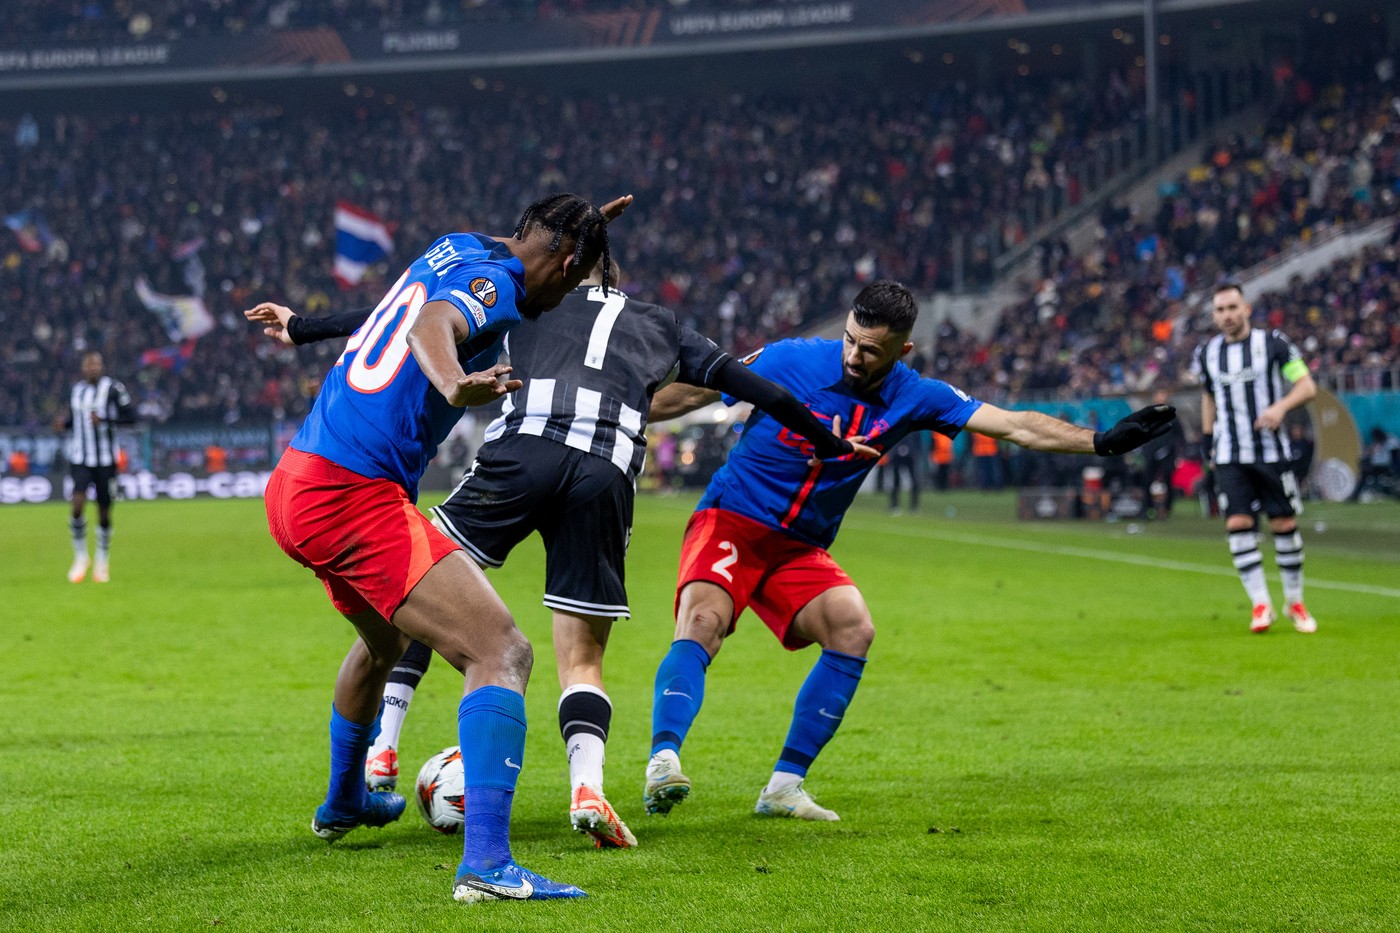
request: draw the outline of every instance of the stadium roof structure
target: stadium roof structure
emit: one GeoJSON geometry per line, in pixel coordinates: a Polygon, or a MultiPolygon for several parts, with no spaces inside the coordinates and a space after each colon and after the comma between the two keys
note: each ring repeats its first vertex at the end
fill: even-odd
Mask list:
{"type": "Polygon", "coordinates": [[[1062,27],[1141,17],[1148,2],[1163,16],[1233,8],[1275,13],[1292,1],[1263,3],[1258,0],[807,0],[803,2],[768,2],[739,9],[696,9],[659,5],[652,9],[586,13],[531,22],[494,22],[363,30],[299,28],[221,36],[100,42],[38,43],[11,36],[0,41],[0,91],[9,90],[383,75],[526,67],[820,47],[975,34],[989,31],[1062,27]]]}

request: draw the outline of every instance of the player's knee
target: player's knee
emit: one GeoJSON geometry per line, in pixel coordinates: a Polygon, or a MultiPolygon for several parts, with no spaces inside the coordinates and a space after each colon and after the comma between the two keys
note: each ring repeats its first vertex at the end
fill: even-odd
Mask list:
{"type": "Polygon", "coordinates": [[[830,619],[824,637],[820,642],[823,648],[859,657],[866,657],[873,642],[875,632],[872,620],[867,613],[843,613],[830,619]]]}
{"type": "Polygon", "coordinates": [[[712,653],[717,650],[729,628],[730,620],[716,607],[701,605],[690,607],[677,622],[676,640],[692,640],[706,647],[712,653]]]}
{"type": "Polygon", "coordinates": [[[377,670],[385,674],[392,670],[404,653],[411,639],[403,633],[396,632],[389,637],[372,643],[362,640],[368,654],[370,664],[377,670]]]}
{"type": "Polygon", "coordinates": [[[1277,534],[1287,534],[1291,533],[1297,529],[1298,524],[1295,516],[1287,516],[1269,519],[1269,526],[1272,533],[1277,534]]]}
{"type": "Polygon", "coordinates": [[[500,663],[503,669],[518,678],[522,687],[527,682],[533,666],[533,648],[527,637],[516,627],[512,624],[511,631],[503,641],[501,648],[500,663]]]}
{"type": "Polygon", "coordinates": [[[1252,531],[1256,530],[1258,525],[1257,518],[1251,515],[1232,515],[1227,517],[1226,523],[1227,531],[1231,532],[1252,531]]]}

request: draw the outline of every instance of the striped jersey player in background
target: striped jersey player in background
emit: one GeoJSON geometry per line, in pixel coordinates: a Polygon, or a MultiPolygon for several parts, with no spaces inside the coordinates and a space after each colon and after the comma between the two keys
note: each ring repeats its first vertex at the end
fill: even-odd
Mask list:
{"type": "Polygon", "coordinates": [[[116,443],[114,425],[135,423],[134,410],[129,394],[123,385],[105,374],[104,361],[101,352],[89,351],[81,359],[82,379],[71,387],[68,412],[59,422],[62,429],[71,431],[68,447],[68,457],[73,485],[71,502],[70,529],[74,557],[67,579],[74,583],[83,581],[91,567],[94,582],[106,583],[110,578],[110,556],[113,496],[120,452],[116,443]],[[88,486],[94,487],[98,510],[95,559],[89,558],[85,509],[88,486]]]}
{"type": "Polygon", "coordinates": [[[1314,398],[1317,387],[1297,346],[1279,331],[1256,328],[1251,325],[1252,308],[1237,283],[1218,285],[1213,297],[1213,321],[1220,332],[1198,348],[1193,365],[1201,377],[1203,456],[1208,466],[1213,464],[1221,509],[1226,518],[1229,550],[1242,583],[1252,603],[1251,632],[1266,633],[1275,619],[1258,540],[1258,513],[1267,515],[1283,589],[1285,613],[1298,632],[1315,633],[1318,624],[1305,606],[1303,596],[1303,546],[1297,520],[1301,507],[1298,481],[1289,467],[1292,456],[1288,434],[1282,427],[1285,416],[1314,398]]]}
{"type": "MultiPolygon", "coordinates": [[[[842,456],[862,449],[832,434],[786,389],[761,377],[676,318],[675,312],[604,288],[601,265],[549,315],[514,326],[505,340],[513,373],[524,384],[505,400],[504,413],[489,426],[475,463],[446,501],[432,510],[436,523],[484,568],[501,567],[515,546],[538,530],[547,552],[544,604],[551,609],[560,688],[559,724],[568,757],[571,785],[570,820],[574,828],[593,837],[599,847],[631,847],[637,840],[603,794],[604,755],[613,706],[602,684],[603,657],[614,619],[631,615],[625,584],[625,558],[631,534],[636,479],[645,461],[647,414],[653,392],[673,380],[725,392],[755,405],[811,443],[818,456],[842,456]]],[[[415,642],[395,667],[385,688],[380,734],[366,760],[366,784],[373,790],[393,790],[399,777],[397,744],[408,707],[431,655],[415,642]]],[[[307,320],[280,306],[260,306],[278,316],[270,335],[291,344],[349,333],[364,321],[364,310],[307,320]]]]}

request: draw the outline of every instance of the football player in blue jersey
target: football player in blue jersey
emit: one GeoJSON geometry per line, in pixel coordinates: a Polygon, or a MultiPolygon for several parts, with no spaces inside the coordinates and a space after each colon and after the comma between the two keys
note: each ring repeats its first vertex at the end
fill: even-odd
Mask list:
{"type": "MultiPolygon", "coordinates": [[[[637,839],[603,794],[604,751],[613,711],[602,681],[603,657],[615,617],[628,615],[624,560],[631,534],[635,477],[644,461],[646,410],[657,387],[672,379],[713,387],[756,406],[813,444],[816,456],[875,455],[855,438],[838,438],[787,390],[765,379],[677,320],[673,311],[601,289],[605,275],[601,263],[556,312],[511,331],[508,344],[514,374],[525,384],[490,428],[476,462],[445,503],[432,510],[437,525],[486,568],[501,566],[519,542],[536,530],[545,538],[547,606],[551,607],[561,690],[558,721],[568,754],[571,786],[570,823],[602,847],[635,847],[637,839]],[[610,351],[599,352],[600,322],[618,335],[610,351]]],[[[432,656],[427,647],[415,641],[389,675],[377,737],[365,764],[366,783],[372,791],[392,791],[398,780],[398,738],[410,703],[432,656]]],[[[367,308],[312,319],[299,316],[286,307],[265,302],[244,314],[265,325],[265,334],[287,345],[350,335],[372,314],[367,308]]],[[[620,275],[614,264],[607,277],[616,282],[620,275]]]]}
{"type": "Polygon", "coordinates": [[[512,798],[522,763],[526,725],[523,695],[532,664],[532,648],[476,564],[413,505],[425,467],[466,406],[484,404],[520,386],[496,360],[507,329],[556,306],[608,252],[607,223],[630,203],[630,195],[599,209],[573,194],[559,194],[538,201],[525,211],[511,238],[458,232],[439,239],[406,270],[352,337],[325,381],[312,411],[268,482],[266,501],[270,531],[283,550],[320,577],[333,603],[359,633],[337,676],[330,719],[330,786],[311,823],[315,834],[332,842],[358,826],[382,826],[400,817],[406,803],[400,794],[367,792],[363,770],[366,751],[373,740],[386,678],[412,637],[426,644],[464,674],[464,694],[457,715],[464,774],[464,854],[453,884],[455,900],[576,898],[585,894],[575,886],[556,883],[516,865],[510,852],[509,826],[512,798]]]}
{"type": "MultiPolygon", "coordinates": [[[[751,608],[789,651],[817,643],[822,651],[797,696],[791,726],[770,779],[757,798],[757,814],[834,821],[838,814],[817,804],[802,785],[809,768],[839,726],[858,686],[875,633],[870,612],[858,589],[827,551],[874,460],[849,457],[834,461],[814,460],[805,444],[771,419],[754,414],[725,465],[714,475],[685,532],[677,587],[675,640],[658,668],[654,689],[652,754],[645,773],[644,802],[648,812],[665,814],[689,794],[691,784],[680,767],[679,751],[703,701],[706,670],[745,607],[751,608]]],[[[900,361],[914,348],[909,338],[918,310],[912,293],[894,282],[880,281],[861,289],[848,316],[843,340],[785,340],[760,349],[744,361],[758,373],[786,387],[820,419],[884,452],[911,432],[928,429],[952,436],[964,428],[1040,451],[1118,456],[1167,432],[1176,416],[1173,408],[1161,404],[1140,410],[1100,433],[1037,412],[1004,410],[977,400],[941,381],[921,377],[900,361]]],[[[675,417],[723,398],[731,406],[735,400],[713,390],[674,385],[657,394],[650,412],[652,421],[675,417]]]]}

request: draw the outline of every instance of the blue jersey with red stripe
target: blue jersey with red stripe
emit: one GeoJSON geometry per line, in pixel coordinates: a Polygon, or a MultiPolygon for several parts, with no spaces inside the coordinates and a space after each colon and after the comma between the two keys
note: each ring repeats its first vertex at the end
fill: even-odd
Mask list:
{"type": "Polygon", "coordinates": [[[454,233],[440,239],[404,273],[361,327],[350,338],[342,355],[326,377],[314,407],[290,446],[322,457],[365,477],[391,479],[416,498],[418,483],[430,460],[464,410],[450,405],[424,373],[408,348],[407,335],[425,303],[447,300],[462,313],[470,328],[470,337],[458,346],[458,357],[467,372],[480,371],[496,363],[507,330],[522,319],[516,304],[525,297],[523,265],[502,243],[480,234],[454,233]]]}
{"type": "MultiPolygon", "coordinates": [[[[738,513],[807,543],[829,548],[863,481],[878,461],[852,456],[808,466],[811,445],[756,409],[726,463],[711,480],[697,509],[719,508],[738,513]]],[[[834,415],[841,418],[843,436],[866,435],[868,445],[884,452],[913,431],[929,429],[954,437],[982,403],[944,382],[921,377],[903,363],[897,363],[873,395],[860,395],[843,383],[842,341],[818,340],[788,340],[769,345],[743,361],[757,373],[788,388],[820,420],[830,425],[834,415]]],[[[738,400],[725,395],[726,404],[733,405],[738,400]]]]}

